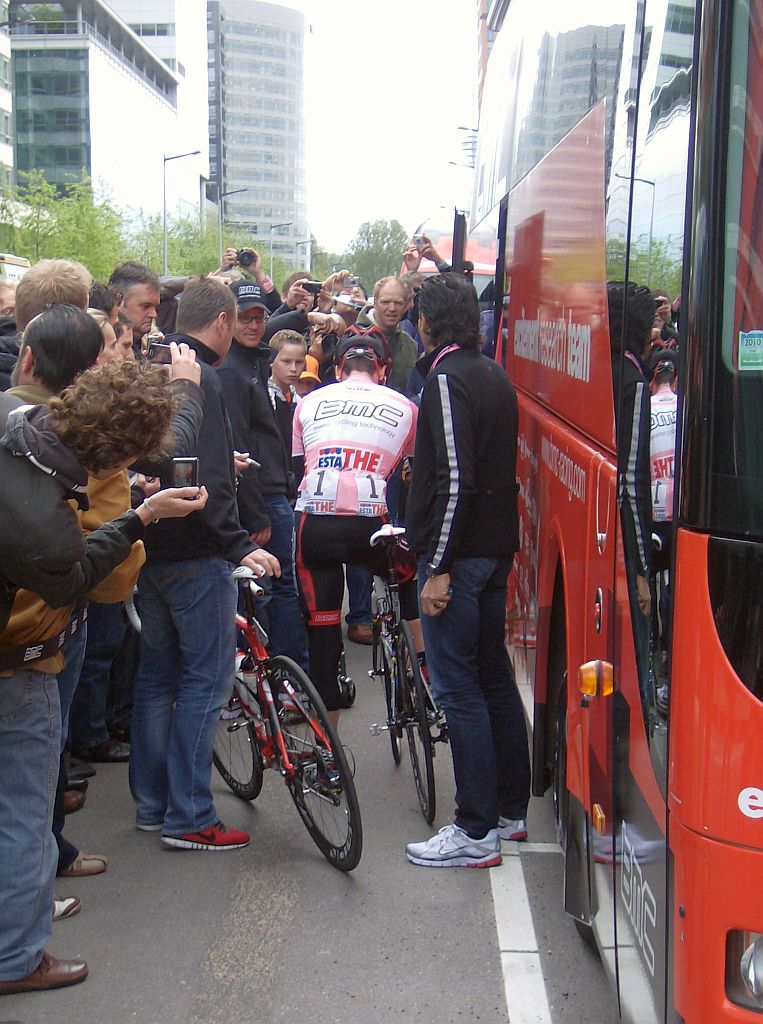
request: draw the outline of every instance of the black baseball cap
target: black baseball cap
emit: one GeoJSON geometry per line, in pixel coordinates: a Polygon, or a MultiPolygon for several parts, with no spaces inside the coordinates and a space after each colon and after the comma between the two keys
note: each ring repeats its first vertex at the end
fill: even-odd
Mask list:
{"type": "Polygon", "coordinates": [[[236,298],[239,312],[243,312],[256,307],[260,307],[269,313],[269,308],[265,300],[265,294],[261,286],[254,282],[243,280],[232,282],[230,286],[236,298]]]}

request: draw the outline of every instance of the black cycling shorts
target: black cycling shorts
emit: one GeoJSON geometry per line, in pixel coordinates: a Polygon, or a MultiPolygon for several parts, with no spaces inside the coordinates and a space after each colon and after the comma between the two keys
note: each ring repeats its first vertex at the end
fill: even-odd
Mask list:
{"type": "MultiPolygon", "coordinates": [[[[337,669],[342,649],[341,616],[344,587],[343,564],[360,565],[379,575],[387,576],[387,559],[383,546],[370,547],[369,539],[385,522],[377,517],[317,515],[297,511],[295,518],[295,562],[297,583],[307,621],[311,677],[329,710],[335,710],[342,706],[337,681],[337,669]]],[[[414,555],[398,545],[395,549],[395,571],[400,587],[401,611],[403,618],[410,620],[418,618],[415,582],[416,560],[414,555]]]]}

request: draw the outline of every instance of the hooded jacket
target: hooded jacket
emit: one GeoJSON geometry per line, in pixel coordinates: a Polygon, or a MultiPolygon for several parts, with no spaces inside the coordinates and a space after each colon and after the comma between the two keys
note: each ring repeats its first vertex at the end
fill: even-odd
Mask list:
{"type": "MultiPolygon", "coordinates": [[[[131,510],[83,537],[77,517],[67,500],[75,499],[81,510],[88,510],[87,472],[52,430],[49,412],[46,406],[23,406],[16,396],[0,395],[0,478],[4,482],[0,492],[0,593],[0,631],[4,631],[16,592],[21,588],[35,591],[51,608],[67,608],[86,595],[129,555],[133,543],[143,536],[143,523],[131,510]]],[[[0,645],[9,646],[6,636],[0,632],[0,645]]]]}

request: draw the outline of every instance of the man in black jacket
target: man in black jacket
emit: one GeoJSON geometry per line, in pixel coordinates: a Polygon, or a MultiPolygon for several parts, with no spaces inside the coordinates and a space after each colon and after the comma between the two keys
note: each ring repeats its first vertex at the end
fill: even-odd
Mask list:
{"type": "Polygon", "coordinates": [[[307,638],[293,575],[292,562],[292,545],[294,517],[291,501],[295,494],[290,452],[285,447],[268,393],[267,384],[270,350],[260,344],[265,330],[266,299],[258,284],[241,282],[231,286],[237,299],[239,318],[245,318],[246,330],[238,330],[227,355],[217,371],[231,424],[234,447],[239,451],[249,453],[259,464],[258,468],[250,467],[240,478],[237,494],[240,522],[256,543],[265,544],[281,565],[281,577],[263,582],[271,600],[262,599],[258,604],[258,617],[264,613],[261,623],[270,636],[272,653],[288,655],[307,671],[308,665],[307,638]]]}
{"type": "Polygon", "coordinates": [[[428,278],[419,292],[419,327],[426,354],[417,364],[425,379],[418,422],[412,484],[406,511],[407,537],[419,557],[419,598],[430,681],[448,722],[457,789],[455,821],[428,841],[407,845],[408,860],[419,865],[489,867],[501,863],[500,839],[525,839],[530,777],[526,728],[521,701],[504,645],[506,582],[518,544],[517,487],[515,474],[518,419],[517,400],[511,383],[500,365],[480,355],[479,308],[475,291],[461,275],[449,273],[428,278]]]}
{"type": "Polygon", "coordinates": [[[189,281],[178,304],[177,325],[179,333],[172,340],[189,344],[200,363],[204,410],[197,451],[199,478],[210,494],[206,509],[169,528],[158,523],[145,539],[147,560],[139,581],[141,600],[141,662],[136,681],[131,735],[130,786],[137,805],[137,828],[147,831],[161,830],[164,843],[186,849],[233,849],[249,844],[248,833],[226,828],[218,819],[210,789],[213,741],[220,709],[232,694],[234,673],[236,588],[230,572],[233,564],[247,565],[259,575],[279,573],[278,560],[254,543],[239,521],[236,500],[232,436],[219,378],[213,368],[228,352],[236,322],[236,304],[230,289],[219,279],[208,277],[189,281]]]}

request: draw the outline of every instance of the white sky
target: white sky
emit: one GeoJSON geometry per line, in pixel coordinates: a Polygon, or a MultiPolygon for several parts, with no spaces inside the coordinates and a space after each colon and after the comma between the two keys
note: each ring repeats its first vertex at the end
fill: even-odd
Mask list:
{"type": "Polygon", "coordinates": [[[453,206],[466,204],[471,186],[471,171],[448,163],[462,160],[458,125],[475,126],[477,14],[474,0],[300,0],[278,4],[302,9],[313,32],[306,37],[305,108],[307,127],[307,160],[311,229],[321,246],[331,251],[343,251],[363,221],[397,218],[409,232],[427,217],[451,224],[453,206]]]}

